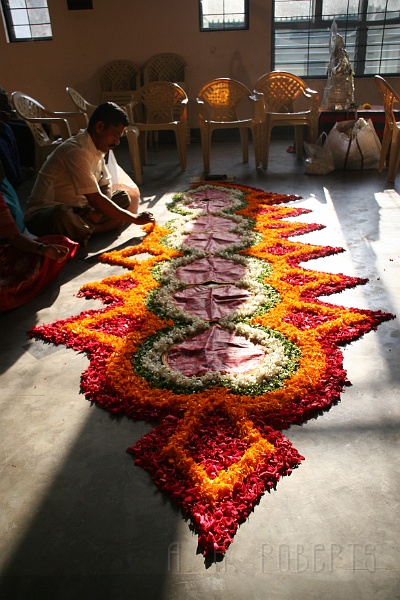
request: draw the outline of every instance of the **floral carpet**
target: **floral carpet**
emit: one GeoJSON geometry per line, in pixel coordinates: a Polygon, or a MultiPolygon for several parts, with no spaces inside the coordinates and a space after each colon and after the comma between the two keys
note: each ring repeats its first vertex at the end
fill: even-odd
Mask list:
{"type": "Polygon", "coordinates": [[[91,364],[81,377],[81,389],[87,399],[115,414],[155,422],[156,427],[128,449],[136,463],[148,471],[156,485],[179,505],[198,535],[199,549],[207,556],[226,553],[240,524],[244,522],[266,491],[274,488],[282,476],[290,474],[304,459],[280,431],[319,415],[338,402],[347,380],[340,347],[377,328],[380,323],[395,317],[389,313],[345,307],[323,302],[320,298],[368,282],[364,279],[310,270],[298,265],[309,260],[342,252],[342,248],[301,243],[291,238],[323,228],[319,225],[297,222],[292,218],[310,212],[294,203],[301,197],[269,193],[237,184],[197,185],[175,196],[168,209],[176,215],[166,226],[145,225],[146,235],[140,245],[102,254],[99,260],[126,268],[121,274],[83,285],[78,295],[101,299],[105,308],[85,311],[80,315],[32,329],[29,335],[87,353],[91,364]]]}

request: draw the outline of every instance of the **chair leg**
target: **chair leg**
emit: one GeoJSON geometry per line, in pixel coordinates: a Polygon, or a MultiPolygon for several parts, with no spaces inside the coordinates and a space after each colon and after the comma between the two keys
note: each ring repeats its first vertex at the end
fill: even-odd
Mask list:
{"type": "Polygon", "coordinates": [[[303,157],[303,143],[304,131],[303,133],[304,126],[302,125],[299,125],[295,126],[295,137],[296,155],[297,159],[302,159],[303,157]]]}
{"type": "Polygon", "coordinates": [[[380,154],[378,170],[380,173],[383,171],[386,161],[391,143],[392,137],[392,130],[388,127],[385,126],[382,142],[382,145],[380,154]]]}
{"type": "Polygon", "coordinates": [[[176,142],[177,146],[180,165],[182,171],[186,170],[186,149],[187,137],[186,139],[187,128],[185,124],[183,127],[178,127],[175,131],[176,142]]]}
{"type": "Polygon", "coordinates": [[[145,130],[140,131],[139,140],[140,157],[142,165],[147,165],[147,150],[148,132],[145,130]]]}
{"type": "Polygon", "coordinates": [[[394,182],[396,178],[397,173],[399,169],[400,161],[400,130],[393,130],[393,135],[391,147],[388,174],[387,180],[390,182],[394,182]]]}
{"type": "Polygon", "coordinates": [[[200,127],[202,152],[204,172],[208,173],[210,169],[210,155],[211,137],[212,131],[204,125],[200,127]]]}
{"type": "Polygon", "coordinates": [[[254,150],[255,166],[256,170],[259,166],[261,161],[261,133],[262,129],[260,125],[258,124],[253,126],[252,131],[253,146],[254,150]]]}
{"type": "Polygon", "coordinates": [[[137,131],[133,130],[128,127],[126,130],[126,134],[128,142],[130,158],[134,174],[134,180],[137,185],[142,184],[142,166],[140,156],[140,151],[137,131]]]}
{"type": "Polygon", "coordinates": [[[271,131],[272,129],[270,121],[267,119],[264,126],[264,131],[262,135],[262,147],[261,149],[262,167],[267,170],[269,158],[269,150],[271,135],[271,131]]]}
{"type": "Polygon", "coordinates": [[[240,130],[240,136],[242,149],[243,163],[248,163],[248,129],[246,128],[241,127],[240,130]]]}

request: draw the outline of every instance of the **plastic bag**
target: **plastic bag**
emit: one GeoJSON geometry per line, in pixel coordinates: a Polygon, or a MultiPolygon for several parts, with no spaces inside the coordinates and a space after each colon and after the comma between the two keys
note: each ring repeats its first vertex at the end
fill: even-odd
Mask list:
{"type": "Polygon", "coordinates": [[[326,142],[327,135],[324,131],[319,137],[316,144],[304,143],[304,147],[307,157],[305,161],[305,172],[308,174],[327,174],[333,171],[335,167],[331,150],[329,146],[326,142]]]}
{"type": "Polygon", "coordinates": [[[111,183],[114,185],[118,183],[119,181],[119,170],[120,168],[115,157],[114,153],[111,149],[108,154],[107,167],[109,172],[111,176],[111,183]]]}
{"type": "Polygon", "coordinates": [[[128,210],[133,213],[137,213],[138,209],[138,204],[140,195],[138,191],[138,187],[134,181],[129,176],[118,163],[113,151],[110,149],[108,158],[107,167],[111,177],[112,192],[125,191],[129,196],[131,200],[131,204],[128,210]]]}
{"type": "Polygon", "coordinates": [[[332,129],[329,134],[326,142],[329,146],[332,153],[335,169],[348,169],[352,170],[359,169],[377,169],[379,164],[379,160],[381,149],[381,143],[376,133],[372,120],[361,118],[357,120],[337,122],[332,129]]]}
{"type": "Polygon", "coordinates": [[[347,110],[354,102],[354,78],[353,69],[350,63],[348,54],[345,48],[343,37],[338,34],[338,28],[335,20],[333,22],[331,28],[330,42],[329,46],[330,52],[330,62],[328,68],[328,79],[325,87],[321,107],[332,110],[347,110]]]}

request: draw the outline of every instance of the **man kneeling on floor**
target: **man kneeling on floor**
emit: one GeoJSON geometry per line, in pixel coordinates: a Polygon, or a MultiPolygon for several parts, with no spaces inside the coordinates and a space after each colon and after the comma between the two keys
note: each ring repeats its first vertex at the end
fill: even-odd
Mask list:
{"type": "Polygon", "coordinates": [[[114,103],[108,102],[98,106],[90,118],[87,129],[66,140],[52,152],[43,165],[38,175],[31,194],[27,201],[27,208],[24,220],[28,230],[38,236],[56,233],[64,235],[75,241],[85,245],[92,234],[115,230],[128,223],[141,225],[153,222],[155,217],[149,212],[137,213],[140,197],[139,189],[135,186],[129,194],[122,190],[113,191],[111,176],[105,162],[105,155],[118,145],[125,128],[129,123],[126,113],[114,103]]]}

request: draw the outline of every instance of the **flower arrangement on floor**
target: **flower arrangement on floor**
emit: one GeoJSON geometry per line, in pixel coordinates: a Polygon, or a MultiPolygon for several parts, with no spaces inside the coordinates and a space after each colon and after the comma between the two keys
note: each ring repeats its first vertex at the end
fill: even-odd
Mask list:
{"type": "Polygon", "coordinates": [[[322,228],[288,219],[311,211],[288,204],[300,197],[269,193],[249,187],[226,184],[198,185],[175,196],[169,208],[178,216],[164,226],[150,225],[143,227],[147,234],[139,245],[103,254],[99,260],[127,268],[127,272],[84,285],[79,295],[102,300],[106,307],[32,329],[30,335],[57,344],[62,344],[87,353],[91,364],[82,376],[81,389],[89,400],[114,413],[158,422],[157,426],[129,449],[137,464],[147,469],[155,483],[184,509],[199,537],[199,546],[205,555],[225,554],[240,523],[244,522],[265,491],[275,487],[281,476],[288,475],[304,460],[281,432],[292,424],[301,424],[337,403],[347,380],[340,347],[395,316],[388,313],[351,308],[325,303],[319,298],[367,282],[363,279],[314,271],[299,266],[300,262],[341,252],[341,248],[306,244],[288,239],[322,228]]]}

